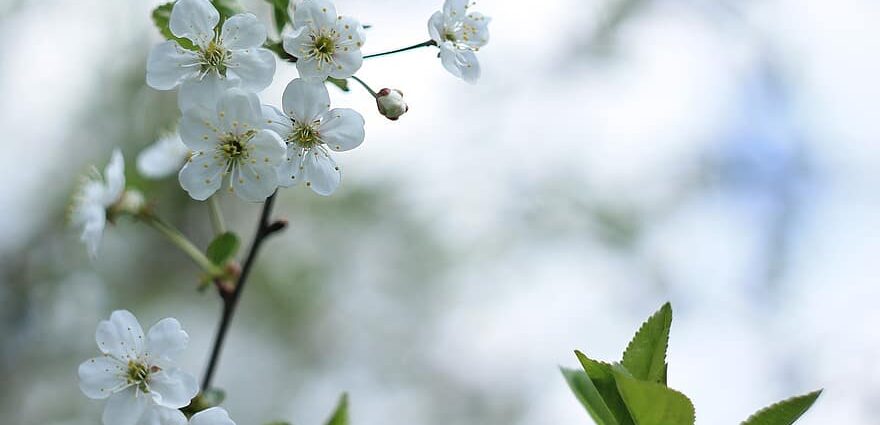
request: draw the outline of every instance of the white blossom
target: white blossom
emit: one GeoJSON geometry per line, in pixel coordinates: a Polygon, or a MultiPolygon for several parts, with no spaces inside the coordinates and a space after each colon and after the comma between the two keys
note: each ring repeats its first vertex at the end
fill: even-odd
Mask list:
{"type": "Polygon", "coordinates": [[[186,347],[189,338],[176,319],[166,318],[155,324],[145,336],[136,318],[128,310],[113,311],[109,319],[99,323],[96,333],[96,342],[102,355],[83,362],[78,369],[80,390],[90,399],[107,399],[102,419],[103,425],[186,425],[186,418],[178,409],[187,406],[200,389],[194,377],[176,367],[173,359],[186,347]]]}
{"type": "Polygon", "coordinates": [[[82,227],[81,240],[86,246],[90,256],[95,259],[101,241],[109,210],[122,200],[125,187],[124,164],[123,157],[119,149],[115,149],[112,154],[111,159],[104,172],[103,178],[96,169],[91,177],[86,178],[82,185],[74,196],[71,214],[71,221],[73,225],[82,227]]]}
{"type": "Polygon", "coordinates": [[[391,120],[396,120],[405,113],[408,112],[408,106],[404,100],[402,91],[395,89],[384,88],[377,93],[376,101],[378,108],[381,114],[391,120]]]}
{"type": "Polygon", "coordinates": [[[491,19],[479,13],[467,11],[473,4],[466,0],[446,0],[442,11],[435,12],[431,17],[428,23],[428,27],[431,38],[440,47],[440,58],[443,65],[449,72],[469,83],[474,83],[479,79],[481,71],[475,52],[488,43],[489,39],[488,26],[491,19]]]}
{"type": "Polygon", "coordinates": [[[213,407],[199,412],[192,416],[189,421],[189,425],[236,425],[234,421],[231,420],[226,410],[220,407],[213,407]]]}
{"type": "Polygon", "coordinates": [[[360,49],[365,41],[365,32],[361,24],[355,19],[337,15],[335,7],[332,2],[324,0],[306,0],[294,5],[293,31],[283,36],[283,46],[285,51],[297,58],[296,66],[301,78],[311,78],[323,81],[328,77],[341,78],[351,77],[362,65],[363,57],[360,49]]]}
{"type": "Polygon", "coordinates": [[[213,194],[228,180],[228,190],[244,200],[254,202],[262,201],[274,192],[278,184],[275,168],[282,162],[285,154],[284,144],[277,134],[263,128],[265,123],[258,97],[254,94],[237,89],[229,89],[218,101],[214,108],[196,106],[184,112],[179,129],[183,143],[193,152],[180,171],[179,178],[182,187],[196,200],[205,200],[213,194]]]}
{"type": "Polygon", "coordinates": [[[178,171],[190,155],[190,151],[182,141],[178,132],[175,133],[164,136],[151,145],[146,148],[138,155],[136,164],[139,173],[145,177],[153,179],[160,179],[171,175],[178,171]]]}
{"type": "Polygon", "coordinates": [[[323,82],[299,79],[294,79],[285,89],[282,100],[283,112],[272,106],[263,106],[263,112],[270,129],[279,134],[287,143],[286,159],[278,169],[278,181],[281,186],[292,186],[302,181],[316,193],[327,196],[333,193],[341,182],[341,171],[331,156],[329,150],[338,151],[347,151],[360,145],[364,139],[364,119],[359,113],[351,109],[343,108],[330,109],[330,100],[328,92],[323,82]]]}
{"type": "Polygon", "coordinates": [[[173,7],[168,27],[175,36],[188,39],[195,45],[196,50],[188,50],[173,40],[161,43],[152,50],[148,59],[146,80],[148,85],[159,90],[170,90],[179,86],[178,101],[180,109],[184,111],[195,105],[213,105],[226,89],[236,86],[253,93],[262,90],[272,82],[276,66],[275,57],[271,51],[261,47],[266,39],[266,27],[251,13],[236,14],[225,21],[221,28],[217,28],[221,16],[209,0],[178,0],[173,7]]]}

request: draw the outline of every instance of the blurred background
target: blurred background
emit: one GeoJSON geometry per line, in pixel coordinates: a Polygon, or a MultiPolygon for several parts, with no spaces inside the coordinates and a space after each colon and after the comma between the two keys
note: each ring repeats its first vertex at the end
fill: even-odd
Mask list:
{"type": "MultiPolygon", "coordinates": [[[[801,424],[876,424],[880,409],[880,319],[877,254],[880,250],[880,120],[876,116],[880,102],[880,3],[868,0],[555,0],[542,2],[481,0],[475,9],[492,17],[490,44],[479,52],[484,78],[472,87],[445,72],[432,48],[367,61],[358,75],[376,87],[401,88],[412,109],[396,123],[380,117],[371,98],[356,85],[349,94],[330,88],[334,105],[357,108],[366,118],[367,140],[359,149],[335,156],[346,172],[339,192],[325,199],[301,187],[281,191],[276,216],[290,219],[290,230],[268,242],[233,324],[215,383],[227,391],[226,406],[239,425],[286,420],[298,425],[321,425],[343,390],[351,394],[353,424],[586,424],[591,422],[558,373],[558,365],[575,366],[575,347],[596,358],[615,361],[640,322],[668,299],[675,307],[669,384],[693,398],[699,424],[739,423],[758,408],[790,395],[824,387],[826,391],[801,424]]],[[[146,192],[163,215],[203,247],[211,237],[207,205],[190,200],[174,179],[142,180],[133,167],[137,153],[176,125],[175,94],[151,90],[144,83],[146,56],[160,37],[148,15],[158,1],[54,0],[1,0],[0,5],[0,124],[3,150],[11,155],[0,169],[0,282],[0,415],[7,424],[98,424],[103,403],[87,400],[77,388],[76,366],[95,353],[94,326],[114,309],[129,308],[146,328],[162,317],[177,316],[191,336],[183,367],[202,373],[221,307],[215,293],[195,291],[198,270],[152,230],[126,219],[107,230],[97,261],[90,261],[76,231],[65,226],[65,211],[79,179],[92,163],[103,169],[115,145],[126,154],[128,182],[146,192]]],[[[338,10],[371,25],[364,53],[375,53],[427,40],[426,22],[442,0],[337,1],[338,10]]],[[[260,207],[227,197],[222,200],[229,223],[248,242],[260,207]]],[[[280,63],[274,84],[261,95],[264,102],[278,104],[295,67],[280,63]]],[[[269,4],[254,0],[244,4],[269,23],[269,4]]]]}

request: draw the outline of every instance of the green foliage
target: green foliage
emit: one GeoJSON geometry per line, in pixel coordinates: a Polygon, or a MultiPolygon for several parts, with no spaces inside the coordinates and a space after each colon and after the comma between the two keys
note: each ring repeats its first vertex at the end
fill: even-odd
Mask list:
{"type": "Polygon", "coordinates": [[[198,394],[195,398],[192,399],[189,405],[181,409],[188,417],[203,410],[220,405],[225,398],[225,393],[223,390],[216,388],[212,388],[198,394]]]}
{"type": "Polygon", "coordinates": [[[289,8],[289,4],[290,0],[265,0],[273,6],[273,15],[276,28],[279,34],[281,33],[285,25],[290,21],[289,8]]]}
{"type": "Polygon", "coordinates": [[[339,79],[331,77],[328,77],[325,82],[331,84],[335,86],[344,92],[349,92],[350,90],[347,79],[339,79]]]}
{"type": "Polygon", "coordinates": [[[332,415],[327,422],[326,425],[349,425],[348,408],[348,398],[347,393],[343,393],[340,397],[339,401],[332,415]]]}
{"type": "Polygon", "coordinates": [[[807,411],[814,403],[822,391],[818,390],[807,394],[790,398],[772,405],[760,410],[747,419],[742,425],[791,425],[807,411]]]}
{"type": "Polygon", "coordinates": [[[223,266],[231,259],[235,256],[240,246],[240,241],[237,235],[231,232],[227,232],[217,236],[209,245],[206,253],[208,258],[215,264],[219,266],[223,266]]]}
{"type": "MultiPolygon", "coordinates": [[[[667,302],[642,325],[626,348],[621,363],[610,364],[594,360],[579,351],[574,351],[584,370],[561,369],[564,376],[570,387],[597,425],[693,425],[695,421],[695,412],[692,402],[683,394],[667,387],[668,366],[666,356],[672,320],[672,308],[667,302]]],[[[811,393],[786,400],[761,410],[741,425],[791,425],[812,406],[821,391],[811,393]]]]}
{"type": "Polygon", "coordinates": [[[211,0],[211,2],[218,11],[221,17],[220,21],[221,23],[230,17],[236,14],[244,12],[245,10],[238,0],[211,0]]]}
{"type": "Polygon", "coordinates": [[[623,366],[637,379],[658,382],[664,382],[666,363],[666,354],[672,319],[672,311],[670,303],[666,303],[642,325],[625,350],[622,361],[623,366]]]}
{"type": "Polygon", "coordinates": [[[152,20],[159,31],[167,40],[175,40],[182,47],[186,49],[192,50],[196,49],[195,45],[189,40],[185,38],[176,37],[171,31],[169,25],[171,12],[175,1],[173,1],[159,6],[152,11],[152,20]]]}

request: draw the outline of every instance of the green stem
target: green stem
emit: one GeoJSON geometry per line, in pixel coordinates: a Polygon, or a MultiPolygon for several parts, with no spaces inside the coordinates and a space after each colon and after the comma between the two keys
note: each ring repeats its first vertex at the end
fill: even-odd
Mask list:
{"type": "Polygon", "coordinates": [[[424,42],[410,46],[390,51],[368,55],[367,55],[362,58],[367,59],[382,56],[398,53],[419,48],[424,47],[432,46],[436,46],[438,44],[433,40],[429,40],[424,42]]]}
{"type": "Polygon", "coordinates": [[[367,84],[362,80],[356,76],[352,74],[351,78],[357,82],[367,90],[374,98],[378,98],[378,94],[367,84]]]}
{"type": "Polygon", "coordinates": [[[209,202],[210,214],[212,226],[216,235],[226,233],[226,229],[222,211],[219,204],[219,200],[217,195],[209,197],[209,202]]]}
{"type": "Polygon", "coordinates": [[[213,277],[222,275],[222,270],[210,261],[205,254],[180,232],[157,217],[152,216],[143,217],[144,222],[163,234],[167,239],[185,253],[199,266],[213,277]]]}

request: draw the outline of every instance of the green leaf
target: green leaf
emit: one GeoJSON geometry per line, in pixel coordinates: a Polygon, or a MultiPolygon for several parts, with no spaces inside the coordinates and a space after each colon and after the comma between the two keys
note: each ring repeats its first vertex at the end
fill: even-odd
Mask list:
{"type": "Polygon", "coordinates": [[[618,389],[636,425],[693,425],[695,421],[695,413],[691,401],[684,395],[661,384],[637,379],[633,377],[622,367],[618,365],[612,369],[618,389]]]}
{"type": "Polygon", "coordinates": [[[561,371],[573,392],[595,422],[599,425],[620,425],[611,411],[604,401],[598,390],[585,372],[580,370],[561,368],[561,371]]]}
{"type": "Polygon", "coordinates": [[[288,9],[290,0],[265,0],[273,6],[273,15],[277,31],[280,34],[287,23],[290,22],[290,18],[288,9]]]}
{"type": "Polygon", "coordinates": [[[331,416],[326,425],[349,425],[348,410],[348,397],[347,393],[343,393],[340,397],[339,401],[332,416],[331,416]]]}
{"type": "Polygon", "coordinates": [[[807,394],[795,397],[779,402],[760,410],[748,418],[742,425],[791,425],[807,411],[814,403],[823,390],[819,390],[807,394]]]}
{"type": "Polygon", "coordinates": [[[619,393],[617,387],[612,371],[612,365],[591,359],[579,351],[574,351],[583,368],[593,384],[597,389],[604,402],[612,413],[620,425],[633,425],[634,421],[630,415],[628,410],[619,393]]]}
{"type": "Polygon", "coordinates": [[[623,355],[622,365],[637,379],[661,383],[665,382],[666,374],[666,355],[672,319],[672,311],[670,303],[666,303],[643,324],[627,347],[623,355]]]}
{"type": "Polygon", "coordinates": [[[240,243],[239,238],[233,232],[227,232],[217,236],[209,245],[207,249],[207,257],[215,264],[219,266],[225,265],[238,251],[240,243]]]}
{"type": "Polygon", "coordinates": [[[339,79],[331,77],[326,78],[326,82],[331,84],[335,86],[344,92],[349,92],[350,90],[347,79],[339,79]]]}
{"type": "Polygon", "coordinates": [[[169,27],[170,17],[172,9],[174,5],[174,1],[167,3],[159,6],[153,10],[152,15],[153,22],[162,35],[169,40],[175,40],[182,47],[189,50],[195,50],[196,48],[194,44],[189,40],[184,38],[175,37],[169,27]]]}

